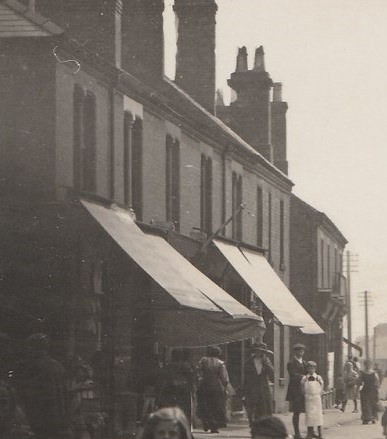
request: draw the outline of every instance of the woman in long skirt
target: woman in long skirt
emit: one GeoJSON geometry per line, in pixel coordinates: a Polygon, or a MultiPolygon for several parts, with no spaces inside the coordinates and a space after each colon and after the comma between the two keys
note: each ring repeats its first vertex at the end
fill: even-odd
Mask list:
{"type": "Polygon", "coordinates": [[[207,356],[202,358],[198,365],[198,370],[200,377],[197,393],[198,404],[197,409],[197,414],[203,424],[204,432],[209,430],[213,433],[217,433],[219,428],[226,427],[226,389],[229,383],[228,373],[224,362],[219,359],[221,352],[220,348],[216,347],[209,347],[207,356]]]}
{"type": "Polygon", "coordinates": [[[359,377],[357,372],[353,368],[353,363],[349,361],[345,365],[343,376],[344,384],[344,399],[343,399],[341,411],[344,412],[348,400],[353,400],[354,404],[354,408],[353,413],[358,413],[357,406],[357,382],[359,377]]]}
{"type": "Polygon", "coordinates": [[[362,386],[360,391],[361,409],[361,418],[363,424],[367,424],[370,422],[374,423],[378,419],[377,406],[379,398],[378,390],[379,386],[379,378],[377,373],[373,370],[372,365],[372,361],[368,359],[364,362],[365,369],[359,372],[359,380],[358,382],[359,386],[362,386]]]}

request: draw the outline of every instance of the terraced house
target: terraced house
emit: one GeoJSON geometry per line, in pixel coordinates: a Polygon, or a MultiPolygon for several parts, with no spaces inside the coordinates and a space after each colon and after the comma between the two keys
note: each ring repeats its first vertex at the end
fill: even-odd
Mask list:
{"type": "Polygon", "coordinates": [[[2,243],[0,264],[2,288],[1,331],[18,342],[33,332],[47,332],[53,340],[53,354],[61,360],[78,355],[92,364],[99,387],[97,406],[108,415],[110,435],[132,432],[140,414],[144,391],[151,386],[157,387],[158,373],[168,359],[171,347],[188,347],[193,364],[206,346],[222,343],[232,382],[237,389],[243,379],[247,348],[252,340],[264,340],[274,352],[275,376],[273,387],[276,410],[285,411],[286,370],[291,332],[303,332],[317,338],[322,331],[285,286],[289,283],[289,233],[291,182],[287,175],[286,140],[286,103],[282,101],[280,84],[273,82],[265,67],[263,48],[257,49],[253,68],[248,70],[246,50],[239,50],[236,69],[228,82],[237,94],[231,106],[225,106],[219,96],[215,106],[215,30],[217,6],[213,0],[175,0],[174,9],[178,19],[176,78],[172,82],[163,72],[163,0],[117,0],[96,2],[89,0],[0,1],[1,86],[0,91],[1,234],[2,243]]]}

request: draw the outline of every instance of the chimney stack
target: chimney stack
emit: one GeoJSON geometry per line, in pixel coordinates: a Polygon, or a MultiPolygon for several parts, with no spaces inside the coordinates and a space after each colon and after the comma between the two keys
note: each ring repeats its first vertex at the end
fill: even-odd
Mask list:
{"type": "Polygon", "coordinates": [[[272,133],[273,155],[273,159],[274,165],[284,173],[288,175],[287,146],[286,119],[286,114],[288,107],[287,103],[282,101],[282,83],[273,83],[273,102],[271,103],[272,123],[272,133]]]}
{"type": "Polygon", "coordinates": [[[244,47],[238,49],[238,52],[236,64],[236,72],[243,72],[248,70],[248,61],[247,50],[246,46],[242,46],[244,47]]]}
{"type": "Polygon", "coordinates": [[[98,54],[116,66],[120,68],[121,54],[121,24],[122,0],[51,0],[29,0],[29,5],[31,9],[35,8],[36,12],[40,13],[49,18],[64,29],[68,38],[73,40],[89,51],[98,54]]]}
{"type": "Polygon", "coordinates": [[[232,119],[237,123],[235,129],[238,133],[244,139],[266,158],[272,162],[273,156],[271,141],[271,113],[270,94],[272,85],[272,81],[265,69],[265,64],[263,47],[261,45],[255,52],[254,68],[250,70],[247,69],[247,52],[245,47],[239,48],[237,59],[237,66],[236,70],[228,81],[229,86],[236,92],[236,99],[230,105],[232,119]]]}
{"type": "Polygon", "coordinates": [[[184,90],[194,99],[206,109],[213,114],[215,109],[215,49],[216,19],[217,5],[215,0],[175,0],[174,9],[178,22],[177,52],[176,59],[176,73],[175,80],[176,84],[184,90]]]}
{"type": "Polygon", "coordinates": [[[143,80],[153,81],[161,78],[164,72],[164,41],[163,22],[164,0],[124,0],[122,23],[122,68],[128,72],[133,74],[143,80]]]}

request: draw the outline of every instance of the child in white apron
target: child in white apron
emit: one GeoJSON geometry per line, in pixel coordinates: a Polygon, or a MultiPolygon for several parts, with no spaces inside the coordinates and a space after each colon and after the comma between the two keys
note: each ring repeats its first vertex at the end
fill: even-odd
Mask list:
{"type": "Polygon", "coordinates": [[[323,420],[321,395],[322,395],[324,386],[322,378],[316,372],[317,363],[310,361],[307,364],[307,375],[302,378],[301,383],[302,388],[305,398],[305,420],[308,432],[307,437],[308,439],[317,438],[322,439],[322,428],[323,420]],[[318,435],[315,435],[314,431],[314,427],[318,427],[318,435]]]}

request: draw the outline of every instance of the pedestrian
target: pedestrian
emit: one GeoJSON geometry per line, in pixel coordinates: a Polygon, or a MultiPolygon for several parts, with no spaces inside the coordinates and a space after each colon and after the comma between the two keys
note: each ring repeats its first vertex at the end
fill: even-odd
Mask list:
{"type": "Polygon", "coordinates": [[[378,375],[372,367],[372,362],[369,358],[364,361],[364,370],[359,372],[358,384],[360,388],[361,414],[362,424],[366,425],[370,422],[375,423],[378,418],[378,403],[379,397],[378,393],[379,383],[379,379],[378,375]]]}
{"type": "Polygon", "coordinates": [[[225,363],[219,358],[221,354],[221,349],[215,345],[208,348],[207,355],[200,360],[198,364],[199,382],[197,392],[197,398],[198,402],[197,409],[197,414],[203,424],[204,431],[210,430],[211,433],[219,433],[218,428],[226,427],[227,423],[226,418],[226,390],[229,383],[229,378],[227,369],[225,363]]]}
{"type": "Polygon", "coordinates": [[[181,408],[187,418],[190,425],[191,425],[192,412],[192,395],[194,379],[194,372],[187,358],[187,350],[181,349],[173,349],[171,355],[171,363],[165,367],[162,374],[161,386],[158,398],[156,403],[159,408],[176,406],[181,408]]]}
{"type": "Polygon", "coordinates": [[[277,417],[273,416],[268,416],[270,417],[265,417],[258,420],[253,421],[251,429],[251,433],[252,439],[264,439],[273,438],[284,439],[288,437],[287,429],[283,422],[277,417]]]}
{"type": "Polygon", "coordinates": [[[378,374],[379,380],[379,385],[383,384],[382,383],[383,377],[384,377],[381,368],[380,368],[378,363],[375,363],[374,365],[374,369],[377,374],[378,374]]]}
{"type": "Polygon", "coordinates": [[[26,345],[27,349],[26,356],[15,378],[15,382],[17,386],[16,390],[20,396],[27,419],[29,423],[35,439],[64,439],[69,437],[69,422],[67,408],[66,375],[64,367],[49,355],[49,338],[46,334],[36,333],[27,338],[26,345]]]}
{"type": "Polygon", "coordinates": [[[17,398],[16,393],[10,383],[4,381],[0,381],[0,435],[1,439],[28,439],[31,435],[31,434],[26,423],[21,409],[17,402],[17,398]]]}
{"type": "Polygon", "coordinates": [[[353,357],[354,370],[359,373],[361,369],[361,365],[358,358],[357,357],[353,357]]]}
{"type": "Polygon", "coordinates": [[[242,386],[242,395],[248,418],[250,427],[252,427],[252,422],[264,417],[273,415],[273,404],[269,381],[274,378],[274,369],[270,360],[266,355],[273,355],[273,352],[267,349],[267,345],[261,342],[251,346],[251,356],[245,364],[245,377],[242,386]]]}
{"type": "Polygon", "coordinates": [[[346,406],[348,400],[353,400],[354,404],[354,409],[352,413],[358,413],[357,406],[357,383],[359,375],[353,368],[353,363],[349,361],[345,364],[343,373],[344,387],[344,398],[342,404],[341,411],[344,413],[346,406]]]}
{"type": "Polygon", "coordinates": [[[305,421],[307,428],[307,438],[311,439],[316,437],[322,439],[322,427],[323,423],[322,402],[322,395],[324,387],[322,377],[316,373],[317,364],[313,361],[309,361],[307,364],[307,375],[302,378],[301,383],[302,389],[305,399],[305,421]],[[314,431],[314,427],[317,427],[318,431],[318,436],[315,435],[314,431]]]}
{"type": "Polygon", "coordinates": [[[170,408],[162,408],[151,414],[150,414],[145,423],[143,431],[141,435],[141,439],[192,439],[192,436],[188,422],[182,410],[177,407],[172,407],[170,408]]]}
{"type": "Polygon", "coordinates": [[[307,364],[303,359],[306,348],[304,344],[298,343],[293,346],[294,355],[290,362],[288,363],[287,368],[289,375],[289,381],[286,399],[289,403],[290,409],[293,413],[293,417],[292,419],[294,430],[294,439],[301,439],[299,427],[299,420],[300,414],[305,412],[305,400],[301,388],[301,381],[307,372],[307,364]]]}
{"type": "Polygon", "coordinates": [[[382,414],[381,424],[383,428],[383,434],[386,439],[387,439],[387,407],[385,407],[383,415],[382,414]]]}

